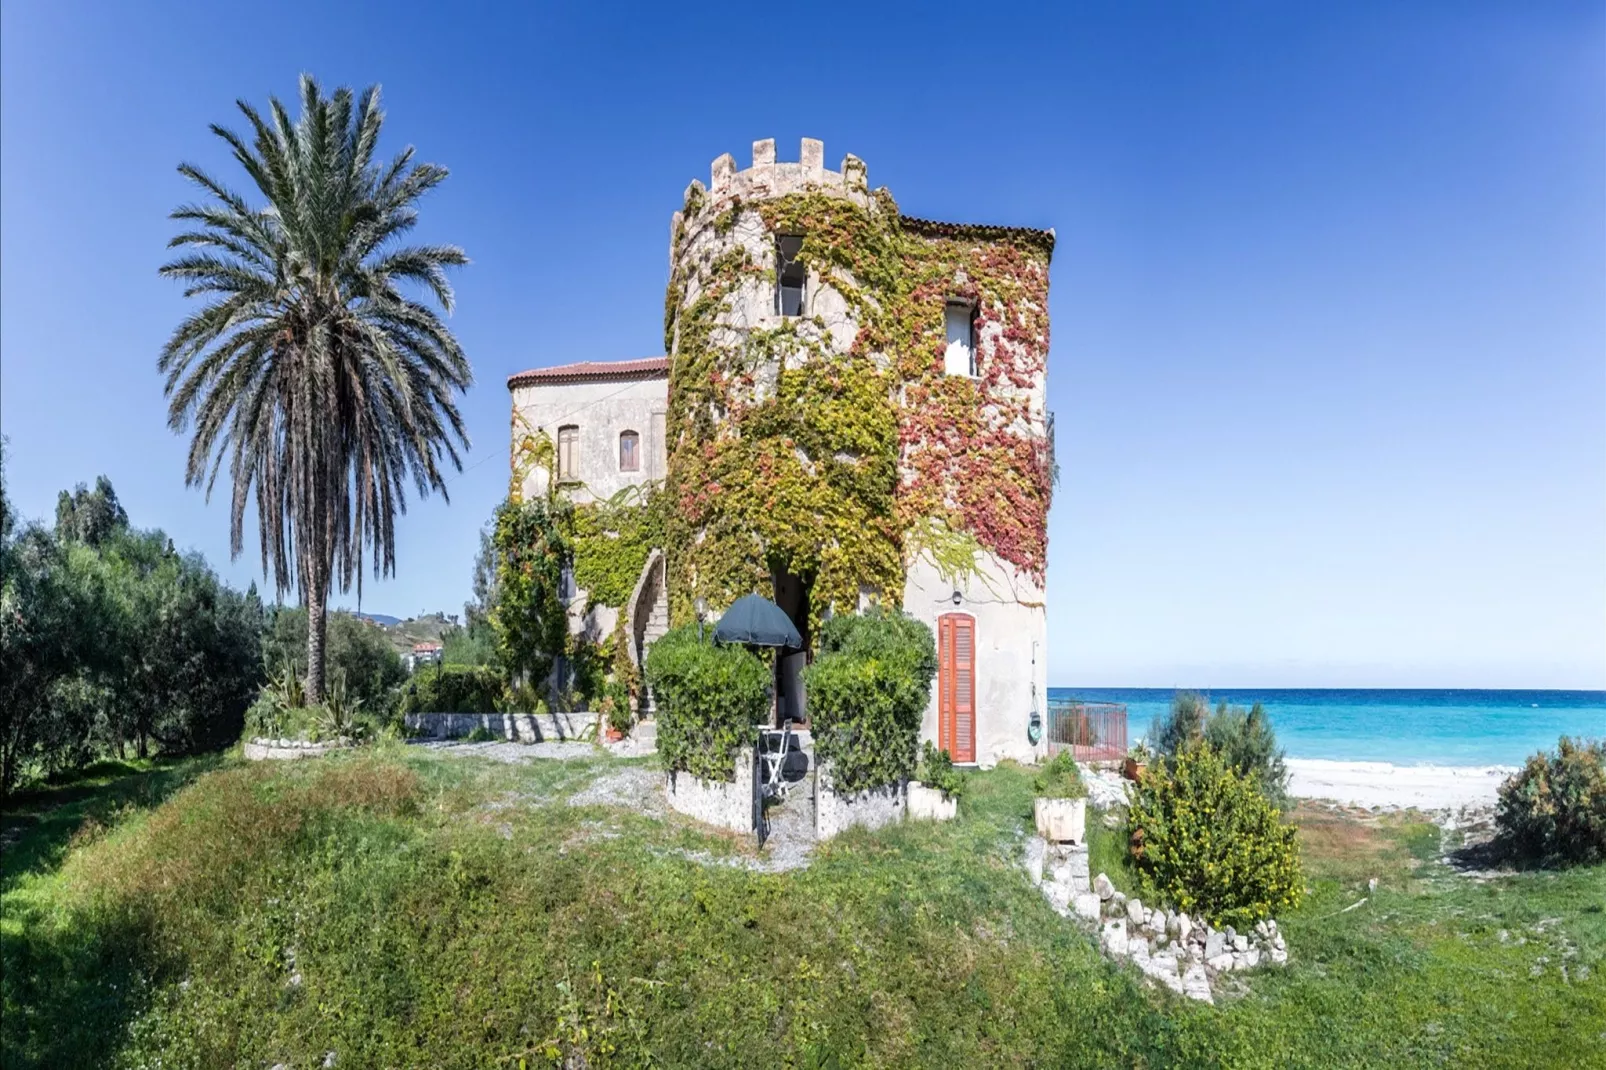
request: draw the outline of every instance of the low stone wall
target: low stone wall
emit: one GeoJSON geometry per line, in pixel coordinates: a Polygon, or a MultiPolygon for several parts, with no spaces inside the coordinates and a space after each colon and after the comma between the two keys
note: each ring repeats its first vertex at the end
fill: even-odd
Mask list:
{"type": "Polygon", "coordinates": [[[247,760],[284,760],[316,757],[330,752],[349,748],[352,744],[346,741],[311,742],[300,740],[259,738],[245,743],[243,747],[243,757],[247,760]]]}
{"type": "Polygon", "coordinates": [[[734,780],[728,783],[702,779],[683,772],[671,771],[665,775],[665,795],[669,806],[676,811],[708,824],[740,833],[754,832],[754,760],[751,751],[743,750],[734,761],[734,780]]]}
{"type": "Polygon", "coordinates": [[[816,839],[827,840],[854,826],[875,829],[904,820],[907,810],[906,784],[901,783],[850,794],[840,794],[832,789],[829,764],[824,764],[816,769],[816,839]]]}
{"type": "Polygon", "coordinates": [[[484,728],[495,736],[511,741],[530,743],[594,738],[597,726],[597,714],[589,712],[546,714],[497,713],[421,713],[404,714],[405,730],[410,737],[441,740],[465,738],[479,728],[484,728]]]}

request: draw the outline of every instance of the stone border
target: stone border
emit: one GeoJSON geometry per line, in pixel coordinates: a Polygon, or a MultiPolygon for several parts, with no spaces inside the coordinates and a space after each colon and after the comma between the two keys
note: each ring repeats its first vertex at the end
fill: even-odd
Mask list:
{"type": "Polygon", "coordinates": [[[500,738],[517,742],[532,743],[586,739],[595,736],[598,720],[594,712],[559,713],[555,714],[418,712],[405,714],[402,720],[408,737],[438,740],[465,738],[477,728],[483,728],[500,738]]]}
{"type": "Polygon", "coordinates": [[[821,841],[831,839],[852,827],[875,829],[904,820],[907,812],[907,785],[903,782],[849,794],[839,794],[830,787],[830,764],[822,764],[815,769],[816,839],[821,841]]]}
{"type": "Polygon", "coordinates": [[[750,750],[744,750],[734,759],[734,781],[724,782],[701,779],[681,771],[668,771],[664,777],[664,789],[667,803],[671,809],[702,822],[740,833],[752,832],[754,828],[754,762],[750,750]]]}
{"type": "Polygon", "coordinates": [[[338,750],[350,749],[354,744],[348,740],[338,740],[323,742],[313,742],[302,740],[257,738],[243,744],[243,757],[247,760],[286,760],[317,757],[338,750]]]}

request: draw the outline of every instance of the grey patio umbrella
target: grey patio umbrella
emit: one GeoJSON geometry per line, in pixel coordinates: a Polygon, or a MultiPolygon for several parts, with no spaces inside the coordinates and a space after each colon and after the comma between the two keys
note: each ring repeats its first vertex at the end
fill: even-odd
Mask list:
{"type": "Polygon", "coordinates": [[[773,602],[756,594],[750,594],[739,599],[726,610],[715,629],[713,637],[717,642],[792,649],[797,650],[803,647],[802,638],[787,614],[773,602]]]}

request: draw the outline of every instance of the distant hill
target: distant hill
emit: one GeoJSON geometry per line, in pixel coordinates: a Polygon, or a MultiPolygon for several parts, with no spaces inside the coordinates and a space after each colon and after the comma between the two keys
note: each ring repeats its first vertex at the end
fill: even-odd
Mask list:
{"type": "Polygon", "coordinates": [[[386,614],[364,613],[356,615],[382,628],[391,644],[399,653],[408,654],[418,642],[439,642],[446,630],[457,625],[454,617],[438,612],[405,619],[386,614]]]}
{"type": "Polygon", "coordinates": [[[385,614],[367,613],[357,613],[353,615],[388,628],[402,623],[402,618],[397,617],[385,614]]]}

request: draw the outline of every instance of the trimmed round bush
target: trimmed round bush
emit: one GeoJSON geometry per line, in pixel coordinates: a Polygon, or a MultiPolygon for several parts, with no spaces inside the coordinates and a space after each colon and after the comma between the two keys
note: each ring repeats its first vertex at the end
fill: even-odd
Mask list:
{"type": "Polygon", "coordinates": [[[1606,862],[1606,741],[1579,741],[1563,736],[1555,753],[1542,751],[1530,757],[1521,770],[1506,781],[1500,789],[1496,820],[1500,841],[1520,861],[1555,866],[1606,862]]]}
{"type": "Polygon", "coordinates": [[[874,609],[862,615],[834,617],[821,628],[820,655],[803,674],[817,760],[829,767],[833,790],[847,793],[887,786],[908,780],[915,770],[918,757],[918,736],[937,666],[935,645],[930,628],[904,613],[874,609]]]}
{"type": "Polygon", "coordinates": [[[729,782],[734,778],[734,753],[754,741],[753,726],[763,721],[769,708],[770,671],[762,659],[743,647],[714,644],[710,639],[700,641],[696,625],[671,630],[652,645],[646,658],[646,674],[657,704],[657,750],[666,768],[709,780],[729,782]]]}
{"type": "Polygon", "coordinates": [[[1254,781],[1238,774],[1212,747],[1198,743],[1159,761],[1139,780],[1128,811],[1133,859],[1144,880],[1161,899],[1181,911],[1202,914],[1215,925],[1233,924],[1241,929],[1298,904],[1304,888],[1295,828],[1282,823],[1278,809],[1258,790],[1254,781]]]}

